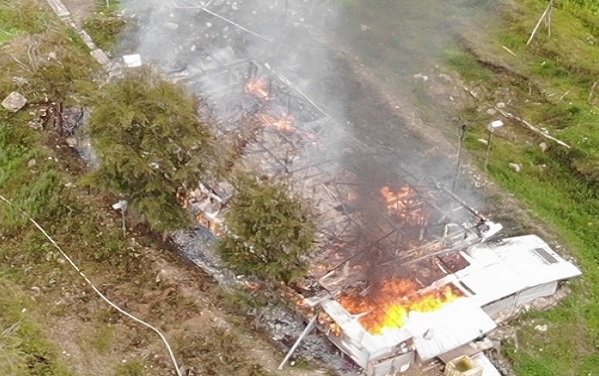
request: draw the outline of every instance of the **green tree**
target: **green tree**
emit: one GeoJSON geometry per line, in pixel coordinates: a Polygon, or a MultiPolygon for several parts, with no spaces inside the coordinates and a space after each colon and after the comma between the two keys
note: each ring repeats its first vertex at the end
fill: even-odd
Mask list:
{"type": "Polygon", "coordinates": [[[142,214],[153,229],[160,231],[174,230],[189,223],[189,215],[177,204],[176,195],[181,187],[194,187],[210,167],[213,156],[213,139],[206,124],[197,118],[197,102],[180,86],[167,81],[158,73],[150,68],[146,67],[139,70],[130,72],[123,78],[108,84],[101,90],[92,109],[89,130],[93,145],[100,159],[100,167],[88,177],[88,181],[111,191],[125,196],[130,202],[131,206],[142,214]]]}
{"type": "Polygon", "coordinates": [[[231,210],[224,219],[228,230],[219,243],[218,250],[225,261],[238,272],[263,278],[291,282],[306,275],[307,266],[303,257],[312,248],[315,238],[315,224],[309,212],[300,199],[289,194],[289,189],[286,184],[261,182],[253,178],[245,177],[239,179],[236,185],[238,190],[232,201],[231,210]]]}

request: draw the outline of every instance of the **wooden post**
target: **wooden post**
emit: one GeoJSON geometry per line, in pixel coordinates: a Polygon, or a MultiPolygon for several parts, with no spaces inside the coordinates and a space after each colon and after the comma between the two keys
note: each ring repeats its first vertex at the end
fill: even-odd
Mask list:
{"type": "Polygon", "coordinates": [[[550,13],[553,7],[553,0],[550,0],[548,5],[547,7],[539,19],[532,32],[526,44],[528,47],[532,41],[542,22],[545,21],[547,22],[546,19],[549,15],[549,23],[550,21],[550,13]]]}
{"type": "Polygon", "coordinates": [[[315,315],[308,324],[297,340],[291,348],[283,360],[277,368],[279,371],[282,370],[285,365],[291,356],[299,346],[302,340],[311,332],[314,327],[316,323],[317,316],[315,315]]]}

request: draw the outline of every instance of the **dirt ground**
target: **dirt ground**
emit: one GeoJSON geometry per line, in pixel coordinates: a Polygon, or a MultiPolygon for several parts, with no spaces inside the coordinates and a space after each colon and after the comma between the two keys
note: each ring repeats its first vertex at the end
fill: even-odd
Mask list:
{"type": "Polygon", "coordinates": [[[71,13],[74,21],[78,27],[82,26],[84,22],[86,17],[92,12],[96,4],[96,0],[61,0],[64,4],[71,13]]]}

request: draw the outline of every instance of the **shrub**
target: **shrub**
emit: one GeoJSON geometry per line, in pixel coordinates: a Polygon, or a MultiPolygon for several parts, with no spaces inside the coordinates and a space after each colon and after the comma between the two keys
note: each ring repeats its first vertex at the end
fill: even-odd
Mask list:
{"type": "Polygon", "coordinates": [[[89,130],[93,145],[101,161],[100,167],[88,177],[88,183],[93,183],[127,197],[132,207],[142,213],[154,230],[163,231],[176,229],[187,224],[190,218],[177,202],[176,197],[178,189],[197,185],[198,181],[208,169],[212,156],[212,138],[206,125],[198,120],[195,99],[186,94],[182,87],[167,81],[158,73],[150,68],[146,67],[137,71],[129,72],[124,78],[106,85],[98,96],[92,109],[89,130]]]}
{"type": "Polygon", "coordinates": [[[96,6],[96,10],[90,17],[85,20],[84,28],[90,35],[98,46],[103,49],[109,51],[113,48],[119,35],[124,29],[126,25],[126,21],[120,16],[118,12],[120,5],[120,1],[114,0],[107,4],[106,0],[98,0],[96,6]]]}
{"type": "Polygon", "coordinates": [[[231,211],[227,214],[225,219],[229,230],[219,243],[218,249],[224,260],[236,271],[269,280],[278,280],[289,282],[296,280],[304,275],[307,267],[303,257],[312,247],[315,236],[315,225],[307,209],[299,199],[289,194],[289,190],[286,184],[261,182],[253,178],[243,177],[237,181],[238,192],[233,200],[231,211]]]}

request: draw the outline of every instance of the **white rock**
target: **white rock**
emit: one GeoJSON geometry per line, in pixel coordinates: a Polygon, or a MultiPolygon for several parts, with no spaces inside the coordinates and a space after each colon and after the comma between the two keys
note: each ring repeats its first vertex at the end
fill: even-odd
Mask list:
{"type": "Polygon", "coordinates": [[[9,111],[16,112],[23,108],[27,104],[27,100],[24,96],[17,92],[11,92],[2,102],[2,106],[9,111]]]}
{"type": "Polygon", "coordinates": [[[78,140],[74,137],[67,137],[66,140],[67,145],[72,148],[75,148],[78,144],[78,140]]]}
{"type": "Polygon", "coordinates": [[[502,109],[506,107],[506,104],[504,102],[500,102],[496,104],[496,107],[500,109],[502,109]]]}
{"type": "Polygon", "coordinates": [[[543,142],[542,141],[539,145],[540,148],[542,152],[546,152],[548,150],[548,146],[547,143],[543,142]]]}
{"type": "Polygon", "coordinates": [[[37,163],[35,159],[30,159],[32,160],[29,160],[27,165],[29,169],[30,168],[33,168],[37,163]]]}
{"type": "Polygon", "coordinates": [[[491,108],[490,108],[486,110],[486,113],[491,116],[493,116],[497,114],[497,111],[495,109],[491,108]]]}
{"type": "Polygon", "coordinates": [[[546,324],[544,325],[537,325],[533,328],[536,330],[540,332],[546,332],[548,330],[548,326],[546,324]]]}

